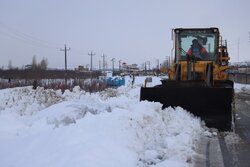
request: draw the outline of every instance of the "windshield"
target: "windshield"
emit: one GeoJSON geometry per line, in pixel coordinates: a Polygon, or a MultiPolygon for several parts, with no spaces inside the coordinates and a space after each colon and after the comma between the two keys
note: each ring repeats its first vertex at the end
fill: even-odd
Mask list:
{"type": "Polygon", "coordinates": [[[176,60],[187,60],[187,56],[191,56],[196,57],[197,60],[211,60],[211,61],[215,60],[215,57],[217,49],[216,47],[217,45],[216,41],[217,37],[217,33],[216,33],[210,29],[205,29],[207,30],[181,30],[176,32],[176,51],[175,49],[176,55],[176,60]]]}

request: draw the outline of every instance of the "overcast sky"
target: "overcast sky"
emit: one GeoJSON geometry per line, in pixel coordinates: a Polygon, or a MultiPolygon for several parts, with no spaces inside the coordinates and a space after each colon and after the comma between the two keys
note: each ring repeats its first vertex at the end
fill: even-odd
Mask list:
{"type": "Polygon", "coordinates": [[[79,65],[83,65],[90,64],[90,56],[88,55],[91,51],[95,53],[93,60],[95,68],[99,68],[99,62],[103,59],[100,57],[104,54],[110,66],[111,64],[111,59],[115,58],[116,64],[120,60],[129,64],[136,63],[140,65],[145,62],[150,61],[152,66],[156,65],[156,59],[162,61],[171,54],[172,43],[171,36],[171,31],[173,28],[186,27],[218,27],[224,39],[228,40],[228,45],[229,53],[233,62],[240,61],[249,61],[250,44],[249,40],[250,23],[249,19],[250,15],[250,0],[208,0],[204,1],[192,0],[66,0],[0,0],[0,67],[7,67],[10,59],[14,67],[21,67],[27,64],[31,64],[32,58],[35,54],[37,61],[41,61],[43,57],[47,58],[49,63],[49,67],[64,68],[64,52],[59,50],[64,48],[64,44],[71,48],[68,54],[68,67],[73,68],[79,65]]]}

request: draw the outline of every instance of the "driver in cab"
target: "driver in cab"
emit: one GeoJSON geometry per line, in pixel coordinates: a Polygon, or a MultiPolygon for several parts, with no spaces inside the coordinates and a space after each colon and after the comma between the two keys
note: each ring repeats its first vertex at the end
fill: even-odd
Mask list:
{"type": "Polygon", "coordinates": [[[187,53],[187,56],[192,57],[190,56],[194,56],[194,57],[199,59],[203,59],[203,58],[206,54],[207,52],[205,48],[199,43],[197,39],[193,39],[192,42],[192,44],[187,53]]]}

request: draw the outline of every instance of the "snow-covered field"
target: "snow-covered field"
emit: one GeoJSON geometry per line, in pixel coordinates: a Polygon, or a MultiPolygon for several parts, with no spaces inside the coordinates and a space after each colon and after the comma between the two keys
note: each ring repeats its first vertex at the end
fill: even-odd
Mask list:
{"type": "MultiPolygon", "coordinates": [[[[171,166],[176,167],[193,166],[193,159],[196,155],[195,148],[201,133],[205,132],[201,125],[201,121],[181,108],[169,108],[162,110],[160,103],[156,103],[143,101],[139,102],[140,87],[144,81],[145,77],[136,77],[134,85],[131,85],[131,79],[126,77],[126,85],[117,89],[108,89],[102,92],[90,94],[82,91],[76,86],[72,92],[66,91],[63,95],[61,91],[45,90],[39,87],[36,91],[30,87],[16,88],[0,90],[0,167],[94,167],[144,167],[148,166],[161,167],[171,166]]],[[[154,77],[151,85],[159,84],[161,79],[154,77]]],[[[238,90],[242,89],[241,85],[237,85],[238,90]]]]}

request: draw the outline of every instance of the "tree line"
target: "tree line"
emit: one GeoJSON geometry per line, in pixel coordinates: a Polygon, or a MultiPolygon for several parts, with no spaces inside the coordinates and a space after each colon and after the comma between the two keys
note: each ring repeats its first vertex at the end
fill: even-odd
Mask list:
{"type": "MultiPolygon", "coordinates": [[[[48,59],[44,57],[43,58],[40,62],[38,62],[35,55],[34,55],[32,59],[32,62],[31,63],[24,66],[23,67],[22,69],[31,69],[36,70],[36,69],[40,70],[38,69],[43,70],[47,70],[48,68],[48,59]]],[[[18,69],[18,68],[13,66],[12,61],[13,60],[9,60],[8,65],[7,69],[8,68],[10,70],[18,69]]]]}

